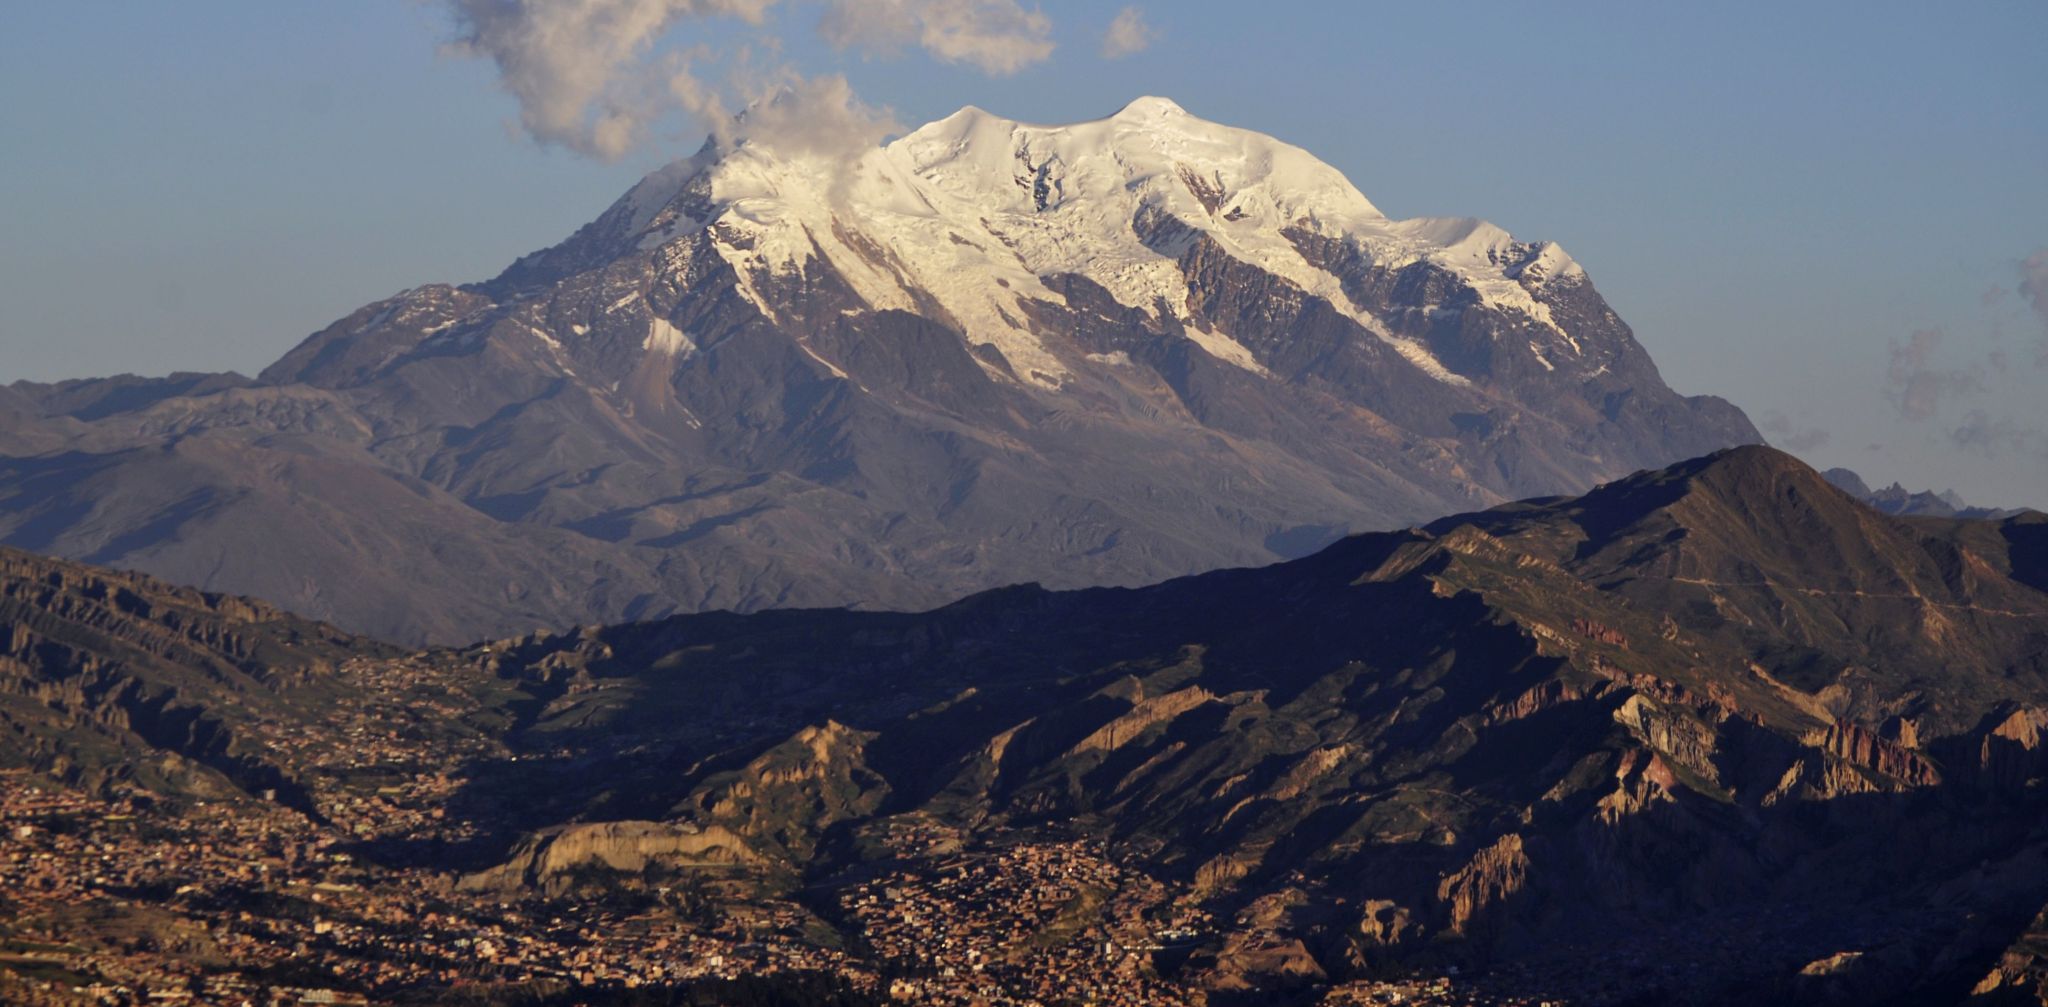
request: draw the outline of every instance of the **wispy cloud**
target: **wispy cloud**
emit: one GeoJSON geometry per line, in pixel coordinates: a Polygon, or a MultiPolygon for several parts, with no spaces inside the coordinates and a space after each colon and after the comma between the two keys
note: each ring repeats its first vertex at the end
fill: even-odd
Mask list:
{"type": "Polygon", "coordinates": [[[2041,456],[2048,461],[2048,436],[2040,430],[2020,424],[2007,417],[1993,416],[1982,410],[1974,410],[1966,416],[1961,424],[1949,432],[1949,439],[1959,449],[1987,457],[1996,458],[2012,453],[2023,453],[2041,456]]]}
{"type": "Polygon", "coordinates": [[[1136,54],[1150,47],[1157,34],[1147,21],[1144,12],[1136,6],[1126,6],[1119,11],[1106,30],[1100,51],[1103,58],[1116,59],[1136,54]]]}
{"type": "Polygon", "coordinates": [[[518,101],[521,126],[533,139],[604,159],[615,159],[640,141],[650,121],[663,111],[658,92],[647,87],[645,77],[637,72],[655,42],[681,22],[724,15],[757,24],[775,0],[446,0],[460,36],[450,49],[465,55],[488,58],[496,65],[501,86],[518,101]]]}
{"type": "MultiPolygon", "coordinates": [[[[2042,248],[2023,259],[2011,260],[2016,276],[1989,283],[1977,298],[1985,313],[1982,326],[1964,325],[1961,337],[1952,340],[1948,329],[1928,328],[1915,331],[1905,341],[1890,340],[1886,381],[1881,393],[1901,420],[1928,424],[1955,451],[2021,465],[2048,463],[2048,424],[2044,422],[2027,357],[2048,368],[2048,248],[2042,248]],[[2012,322],[2030,315],[2040,323],[2034,353],[2016,352],[2010,342],[2012,322]]],[[[1793,434],[1788,423],[1781,431],[1788,437],[1793,434]]],[[[1767,414],[1764,429],[1771,430],[1767,414]]]]}
{"type": "Polygon", "coordinates": [[[888,56],[915,44],[942,61],[972,65],[991,75],[1008,75],[1049,58],[1054,49],[1050,20],[1036,8],[1027,9],[1013,0],[827,0],[827,9],[819,28],[827,40],[838,48],[853,48],[888,56]]]}
{"type": "Polygon", "coordinates": [[[746,108],[733,116],[712,120],[714,131],[728,145],[743,139],[790,153],[837,154],[875,146],[887,134],[901,129],[891,112],[861,102],[844,76],[835,74],[808,79],[784,67],[743,91],[748,97],[746,108]]]}
{"type": "Polygon", "coordinates": [[[1823,446],[1831,440],[1831,434],[1825,429],[1797,424],[1780,410],[1768,410],[1762,416],[1758,427],[1769,436],[1774,444],[1795,453],[1811,451],[1823,446]]]}
{"type": "Polygon", "coordinates": [[[2043,334],[2037,350],[2037,364],[2048,368],[2048,247],[2036,251],[2020,264],[2021,280],[2019,289],[2022,296],[2026,298],[2043,325],[2043,334]]]}
{"type": "Polygon", "coordinates": [[[1936,349],[1947,339],[1945,333],[1937,328],[1914,331],[1905,343],[1891,341],[1886,397],[1902,418],[1913,421],[1923,421],[1935,417],[1944,401],[1984,391],[1983,380],[1973,371],[1936,367],[1933,361],[1936,349]]]}
{"type": "MultiPolygon", "coordinates": [[[[888,113],[860,102],[842,76],[806,77],[788,65],[756,70],[745,50],[721,57],[691,46],[690,27],[723,17],[767,31],[769,13],[781,0],[437,0],[453,19],[457,37],[448,48],[458,54],[492,61],[502,86],[519,104],[519,128],[536,142],[611,161],[642,143],[656,124],[678,113],[729,140],[739,128],[751,139],[822,150],[827,144],[865,144],[877,139],[895,125],[888,113]],[[750,109],[738,128],[733,116],[750,109]]],[[[886,56],[914,46],[942,61],[969,65],[991,74],[1010,74],[1048,58],[1054,49],[1049,18],[1012,0],[788,0],[793,5],[823,4],[819,30],[835,46],[886,56]]],[[[778,52],[781,40],[763,35],[761,49],[778,52]]]]}

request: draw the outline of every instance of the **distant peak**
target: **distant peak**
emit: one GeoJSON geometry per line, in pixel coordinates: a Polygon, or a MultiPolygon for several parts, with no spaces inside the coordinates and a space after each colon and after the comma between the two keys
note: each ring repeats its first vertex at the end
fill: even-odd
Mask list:
{"type": "Polygon", "coordinates": [[[1794,456],[1765,444],[1750,444],[1723,449],[1689,463],[1674,467],[1674,471],[1693,468],[1687,475],[1696,480],[1704,479],[1722,485],[1757,488],[1770,485],[1772,481],[1789,476],[1814,484],[1829,485],[1821,475],[1804,462],[1794,456]]]}
{"type": "Polygon", "coordinates": [[[1163,118],[1173,116],[1188,116],[1186,110],[1170,99],[1156,96],[1142,96],[1125,105],[1113,118],[1122,119],[1163,118]]]}
{"type": "Polygon", "coordinates": [[[1869,498],[1874,492],[1858,473],[1846,468],[1836,467],[1827,470],[1821,474],[1830,483],[1858,498],[1869,498]]]}

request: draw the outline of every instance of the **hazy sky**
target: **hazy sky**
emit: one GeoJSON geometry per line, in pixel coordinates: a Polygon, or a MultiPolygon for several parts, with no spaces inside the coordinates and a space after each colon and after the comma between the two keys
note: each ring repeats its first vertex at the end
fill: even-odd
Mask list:
{"type": "MultiPolygon", "coordinates": [[[[1140,94],[1165,94],[1200,116],[1281,136],[1335,164],[1389,215],[1474,215],[1571,250],[1681,391],[1718,393],[1742,405],[1775,440],[1819,464],[1852,466],[1875,483],[1958,489],[1975,502],[2048,506],[2048,3],[1460,4],[1140,2],[1111,35],[1121,4],[1045,1],[1017,21],[1014,0],[572,0],[617,12],[766,10],[759,26],[720,16],[683,18],[637,64],[672,69],[683,59],[713,88],[735,67],[844,75],[861,98],[913,126],[971,103],[1014,118],[1053,123],[1101,116],[1140,94]],[[911,19],[896,39],[863,17],[884,7],[911,19]],[[944,19],[1007,18],[994,39],[944,19]]],[[[627,144],[545,104],[532,87],[575,90],[590,65],[515,59],[513,85],[529,87],[526,123],[490,59],[451,53],[453,0],[137,3],[13,4],[0,33],[0,382],[178,370],[258,370],[303,337],[363,303],[423,282],[479,280],[593,217],[647,169],[697,148],[705,127],[651,96],[634,108],[648,135],[610,162],[562,146],[611,154],[627,144]]]]}

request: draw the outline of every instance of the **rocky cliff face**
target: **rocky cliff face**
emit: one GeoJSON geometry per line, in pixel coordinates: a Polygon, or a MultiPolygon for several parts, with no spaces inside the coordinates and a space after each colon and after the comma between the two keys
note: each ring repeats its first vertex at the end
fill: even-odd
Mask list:
{"type": "Polygon", "coordinates": [[[669,867],[742,866],[760,863],[738,836],[719,828],[706,829],[653,822],[623,822],[564,826],[524,839],[505,864],[461,878],[461,888],[483,891],[533,889],[557,895],[574,890],[578,869],[638,873],[653,865],[669,867]]]}
{"type": "Polygon", "coordinates": [[[1003,583],[1124,584],[1305,554],[1348,531],[1399,526],[1520,496],[1560,493],[1758,437],[1728,403],[1675,395],[1578,265],[1554,243],[1520,241],[1479,220],[1388,220],[1342,176],[1300,149],[1145,98],[1108,119],[1053,128],[1019,124],[970,108],[849,161],[747,145],[707,149],[648,177],[588,227],[480,285],[418,287],[362,309],[310,337],[255,379],[199,375],[12,387],[0,444],[0,541],[252,595],[388,638],[453,640],[694,610],[794,605],[923,606],[1003,583]]]}

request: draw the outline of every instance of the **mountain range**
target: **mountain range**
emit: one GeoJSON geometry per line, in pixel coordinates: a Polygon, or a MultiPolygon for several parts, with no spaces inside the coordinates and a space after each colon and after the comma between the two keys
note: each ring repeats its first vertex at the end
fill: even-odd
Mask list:
{"type": "MultiPolygon", "coordinates": [[[[1291,563],[1207,573],[1139,589],[1006,587],[920,614],[834,610],[699,614],[407,654],[257,605],[8,552],[0,594],[16,633],[0,669],[8,725],[38,743],[6,749],[18,767],[99,791],[143,784],[167,797],[265,792],[361,839],[374,806],[399,825],[354,849],[358,887],[451,884],[488,904],[658,882],[658,865],[752,878],[754,896],[819,900],[874,876],[949,877],[981,851],[1049,834],[1097,843],[1211,921],[1142,972],[1220,1003],[1313,1002],[1333,985],[1414,970],[1460,970],[1522,996],[1585,1003],[2030,1003],[2045,973],[2036,922],[2048,900],[2048,517],[2032,512],[1996,521],[1883,515],[1786,455],[1751,446],[1627,476],[1582,495],[1518,502],[1401,531],[1350,536],[1291,563]]],[[[876,932],[822,909],[804,941],[878,948],[876,932]]]]}
{"type": "Polygon", "coordinates": [[[480,284],[420,286],[362,308],[310,337],[261,373],[123,377],[0,387],[0,543],[244,595],[391,640],[447,642],[700,610],[802,606],[927,607],[1000,584],[1114,585],[1303,556],[1353,531],[1395,528],[1520,497],[1579,492],[1625,474],[1762,438],[1728,402],[1675,394],[1579,265],[1554,243],[1523,241],[1477,219],[1388,219],[1340,174],[1302,150],[1147,97],[1098,122],[1026,125],[969,108],[861,154],[721,142],[649,175],[587,227],[480,284]]]}
{"type": "Polygon", "coordinates": [[[1882,489],[1873,489],[1854,471],[1844,468],[1831,468],[1822,474],[1830,483],[1882,512],[1894,515],[1999,519],[2018,515],[2022,510],[1971,505],[1952,489],[1938,493],[1928,490],[1910,491],[1897,481],[1882,489]]]}

